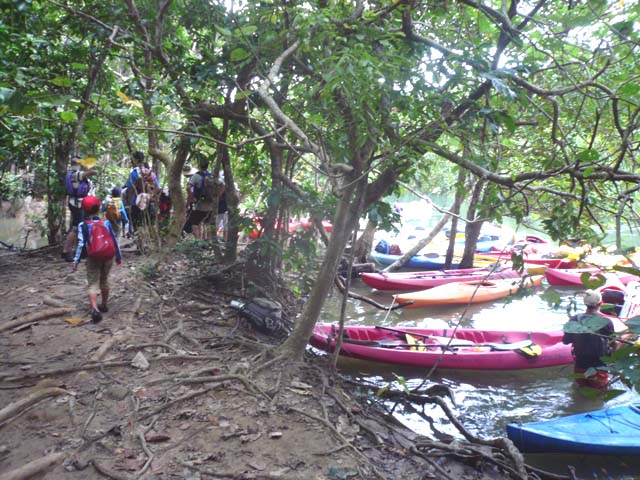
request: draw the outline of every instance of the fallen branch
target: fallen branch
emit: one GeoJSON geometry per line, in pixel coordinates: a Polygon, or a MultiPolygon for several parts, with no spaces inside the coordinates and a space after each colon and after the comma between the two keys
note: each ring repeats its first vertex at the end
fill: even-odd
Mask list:
{"type": "Polygon", "coordinates": [[[100,474],[108,478],[115,480],[133,480],[133,477],[126,475],[121,474],[111,470],[98,461],[92,460],[91,463],[96,471],[100,474]]]}
{"type": "MultiPolygon", "coordinates": [[[[18,381],[26,379],[57,375],[76,372],[86,370],[93,370],[105,368],[121,367],[126,366],[131,366],[131,360],[119,361],[96,363],[90,363],[78,366],[47,370],[40,372],[33,372],[22,375],[8,375],[4,376],[0,375],[0,381],[11,382],[18,381]]],[[[208,360],[220,360],[220,356],[206,355],[167,355],[148,359],[149,362],[160,361],[183,360],[203,361],[208,360]]]]}
{"type": "Polygon", "coordinates": [[[62,452],[55,452],[57,453],[52,453],[32,461],[16,469],[1,475],[0,480],[26,480],[41,472],[50,470],[52,466],[63,460],[65,458],[66,454],[62,452]]]}
{"type": "Polygon", "coordinates": [[[71,313],[74,310],[71,308],[54,308],[43,311],[35,312],[20,319],[15,320],[6,322],[0,326],[0,332],[6,331],[27,323],[31,323],[36,321],[43,320],[71,313]]]}
{"type": "Polygon", "coordinates": [[[53,307],[62,308],[70,308],[69,305],[68,305],[61,301],[53,298],[49,296],[45,296],[43,299],[43,304],[53,307]]]}
{"type": "MultiPolygon", "coordinates": [[[[360,295],[349,291],[348,294],[349,297],[369,304],[379,309],[384,310],[396,310],[415,303],[413,301],[405,302],[401,304],[397,304],[390,307],[380,304],[374,300],[365,296],[360,295]]],[[[334,282],[342,294],[346,288],[343,281],[341,277],[336,276],[334,282]]]]}
{"type": "Polygon", "coordinates": [[[45,388],[36,390],[25,397],[9,404],[0,411],[0,423],[1,423],[19,413],[26,408],[37,403],[46,398],[56,396],[64,395],[69,393],[68,391],[61,388],[57,388],[45,388]]]}
{"type": "Polygon", "coordinates": [[[510,439],[504,437],[500,437],[492,439],[483,439],[475,436],[470,433],[455,416],[446,403],[440,397],[432,397],[433,402],[439,405],[452,423],[468,441],[478,444],[500,448],[509,454],[513,461],[520,479],[527,479],[528,477],[525,466],[524,459],[522,455],[510,439]]]}
{"type": "Polygon", "coordinates": [[[312,419],[326,426],[334,435],[341,442],[340,449],[344,447],[351,449],[355,454],[362,458],[369,467],[373,470],[377,477],[383,479],[385,478],[373,465],[367,456],[363,454],[360,450],[342,435],[329,421],[300,409],[293,407],[289,407],[290,410],[312,419]]]}

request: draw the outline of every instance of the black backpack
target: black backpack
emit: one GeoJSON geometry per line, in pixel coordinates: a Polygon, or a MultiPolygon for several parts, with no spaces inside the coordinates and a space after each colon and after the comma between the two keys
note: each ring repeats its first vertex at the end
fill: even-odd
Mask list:
{"type": "Polygon", "coordinates": [[[208,172],[199,171],[195,173],[200,176],[200,183],[193,186],[193,191],[194,197],[197,201],[201,201],[205,202],[210,203],[214,201],[215,193],[215,183],[212,174],[208,172]]]}
{"type": "Polygon", "coordinates": [[[282,310],[279,304],[264,298],[255,298],[246,302],[235,301],[231,301],[230,306],[236,310],[244,317],[248,319],[252,326],[259,332],[269,335],[286,335],[290,333],[290,329],[282,319],[282,310]]]}

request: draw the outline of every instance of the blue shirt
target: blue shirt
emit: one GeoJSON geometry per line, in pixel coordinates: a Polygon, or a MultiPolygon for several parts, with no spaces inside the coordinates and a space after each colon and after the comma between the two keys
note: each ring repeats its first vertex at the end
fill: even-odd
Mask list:
{"type": "MultiPolygon", "coordinates": [[[[85,245],[84,230],[81,223],[78,227],[78,244],[74,258],[74,263],[78,265],[83,249],[85,245]]],[[[109,220],[104,220],[104,224],[110,233],[114,242],[116,249],[116,260],[121,260],[121,255],[120,248],[112,227],[109,220]]],[[[91,232],[91,223],[95,222],[100,221],[100,217],[92,217],[91,219],[83,223],[87,225],[87,230],[90,238],[91,232]]]]}
{"type": "MultiPolygon", "coordinates": [[[[141,172],[141,167],[135,167],[131,172],[127,181],[125,185],[128,189],[132,189],[134,193],[133,199],[132,201],[132,205],[136,206],[137,195],[138,193],[136,188],[136,184],[137,180],[141,177],[142,173],[141,172]]],[[[154,183],[157,188],[159,188],[159,183],[157,178],[154,173],[153,177],[154,183]]]]}

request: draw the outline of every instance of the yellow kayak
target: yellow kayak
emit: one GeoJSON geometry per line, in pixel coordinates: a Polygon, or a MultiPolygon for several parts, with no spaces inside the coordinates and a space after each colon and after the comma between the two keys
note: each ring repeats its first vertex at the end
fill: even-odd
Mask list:
{"type": "Polygon", "coordinates": [[[520,289],[541,285],[544,275],[530,276],[517,279],[505,279],[485,281],[455,282],[416,292],[409,292],[396,295],[396,303],[403,303],[412,302],[407,308],[415,308],[444,305],[456,305],[486,302],[503,298],[515,293],[520,289]]]}

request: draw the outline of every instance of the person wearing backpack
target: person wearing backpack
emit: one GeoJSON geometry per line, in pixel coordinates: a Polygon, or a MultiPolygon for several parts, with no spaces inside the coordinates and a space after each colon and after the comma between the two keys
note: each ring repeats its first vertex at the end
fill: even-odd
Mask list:
{"type": "Polygon", "coordinates": [[[121,190],[119,187],[115,187],[111,190],[111,194],[105,200],[103,206],[103,211],[107,220],[109,220],[116,236],[116,237],[120,237],[120,231],[123,235],[126,231],[126,227],[129,221],[128,216],[121,197],[121,190]]]}
{"type": "Polygon", "coordinates": [[[87,219],[78,226],[78,242],[72,270],[76,272],[81,258],[87,258],[86,265],[89,301],[91,308],[91,320],[96,323],[102,320],[102,313],[108,312],[109,286],[108,278],[114,259],[117,265],[121,265],[121,254],[118,242],[110,221],[99,217],[101,202],[96,196],[86,196],[82,201],[81,205],[87,219]],[[101,303],[97,304],[97,295],[101,293],[101,303]]]}
{"type": "Polygon", "coordinates": [[[154,215],[148,216],[146,211],[153,210],[157,203],[157,199],[160,189],[159,183],[155,174],[144,161],[144,153],[140,151],[133,152],[133,168],[130,173],[127,181],[125,185],[127,193],[126,204],[130,209],[130,220],[134,230],[143,224],[146,218],[147,222],[150,222],[154,215]]]}
{"type": "Polygon", "coordinates": [[[187,220],[186,225],[193,227],[193,232],[197,239],[208,240],[210,237],[210,230],[208,226],[213,215],[215,194],[216,185],[212,175],[208,170],[209,162],[205,159],[201,159],[199,163],[200,168],[196,173],[192,175],[187,184],[187,204],[193,204],[192,208],[187,220]]]}
{"type": "Polygon", "coordinates": [[[72,255],[74,246],[77,240],[77,226],[84,220],[84,214],[81,205],[82,199],[91,193],[94,187],[89,178],[97,173],[95,170],[83,170],[81,164],[77,161],[81,158],[75,155],[70,162],[70,167],[65,177],[65,189],[67,197],[67,203],[71,216],[71,221],[63,245],[62,258],[68,261],[72,261],[72,255]]]}

